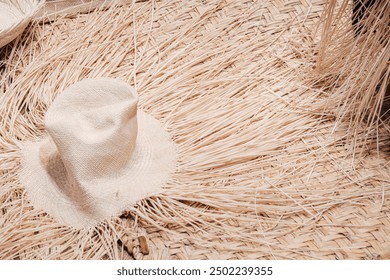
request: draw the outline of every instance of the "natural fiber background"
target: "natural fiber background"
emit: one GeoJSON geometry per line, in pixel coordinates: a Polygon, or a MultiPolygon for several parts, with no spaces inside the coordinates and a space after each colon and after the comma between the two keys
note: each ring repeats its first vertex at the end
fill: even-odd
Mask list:
{"type": "Polygon", "coordinates": [[[321,31],[319,23],[325,1],[200,1],[140,1],[131,5],[56,20],[49,24],[33,23],[21,37],[1,51],[0,82],[1,153],[0,224],[0,257],[4,259],[115,259],[120,258],[153,259],[367,259],[387,258],[390,250],[390,176],[387,151],[388,135],[379,127],[370,135],[363,129],[354,129],[354,138],[365,138],[364,144],[356,145],[351,140],[350,123],[332,110],[338,103],[329,102],[332,92],[326,82],[320,81],[317,71],[321,31]],[[20,162],[19,141],[33,140],[44,133],[43,116],[55,96],[69,85],[85,77],[109,76],[120,78],[135,86],[140,95],[140,107],[166,124],[179,149],[179,166],[163,194],[140,202],[137,208],[120,218],[108,221],[94,229],[76,231],[54,221],[43,212],[32,208],[17,176],[20,162]]]}

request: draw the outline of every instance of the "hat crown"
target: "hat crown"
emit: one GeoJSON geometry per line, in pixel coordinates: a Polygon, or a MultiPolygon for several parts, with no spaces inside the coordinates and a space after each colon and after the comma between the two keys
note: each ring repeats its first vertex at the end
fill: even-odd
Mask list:
{"type": "Polygon", "coordinates": [[[55,99],[45,116],[45,126],[49,135],[56,146],[60,157],[69,175],[75,183],[80,184],[86,181],[98,180],[101,176],[105,178],[116,175],[118,170],[125,168],[132,155],[135,146],[137,135],[137,104],[138,100],[136,91],[125,83],[113,79],[83,80],[71,86],[55,99]]]}

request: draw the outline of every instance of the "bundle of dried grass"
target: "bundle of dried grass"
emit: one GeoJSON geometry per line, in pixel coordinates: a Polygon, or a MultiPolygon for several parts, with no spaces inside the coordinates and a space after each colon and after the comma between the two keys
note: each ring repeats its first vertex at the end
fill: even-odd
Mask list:
{"type": "Polygon", "coordinates": [[[384,159],[367,157],[352,164],[353,156],[343,126],[338,126],[333,132],[334,122],[315,111],[325,95],[307,75],[315,69],[318,38],[311,32],[322,9],[323,0],[291,6],[291,1],[284,4],[260,1],[196,1],[186,2],[178,1],[143,2],[69,19],[61,18],[49,25],[33,25],[22,39],[22,43],[4,50],[3,67],[0,71],[0,170],[1,174],[0,189],[0,257],[4,259],[109,259],[126,258],[126,249],[133,258],[179,259],[279,258],[376,258],[390,247],[390,230],[388,224],[390,168],[384,159]],[[25,191],[18,179],[21,156],[19,146],[20,141],[37,139],[43,132],[43,116],[57,93],[79,79],[108,76],[122,79],[138,89],[140,107],[165,124],[178,147],[179,166],[162,194],[141,201],[123,217],[114,217],[94,228],[75,230],[56,221],[42,211],[33,208],[25,191]]]}
{"type": "Polygon", "coordinates": [[[336,126],[345,122],[349,123],[348,131],[349,139],[357,145],[365,144],[370,138],[378,141],[379,129],[385,129],[387,134],[390,130],[388,123],[383,121],[383,116],[389,108],[384,107],[383,104],[390,80],[390,69],[389,65],[390,57],[390,1],[357,0],[353,2],[329,0],[322,21],[323,26],[316,71],[314,79],[328,91],[329,97],[323,105],[322,109],[336,118],[336,126]],[[361,137],[360,132],[365,132],[365,136],[361,137]]]}

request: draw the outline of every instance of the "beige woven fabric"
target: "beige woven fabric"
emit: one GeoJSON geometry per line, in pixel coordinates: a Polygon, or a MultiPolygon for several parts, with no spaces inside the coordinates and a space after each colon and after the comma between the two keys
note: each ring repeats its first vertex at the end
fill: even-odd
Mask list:
{"type": "Polygon", "coordinates": [[[64,223],[77,228],[94,225],[106,218],[117,214],[135,204],[138,200],[160,192],[164,183],[168,181],[170,174],[175,169],[175,147],[169,136],[157,120],[141,111],[137,113],[137,92],[125,83],[115,79],[101,78],[99,79],[88,79],[72,85],[57,97],[47,112],[45,118],[45,125],[49,136],[36,143],[24,143],[21,180],[35,206],[42,209],[64,223]]]}

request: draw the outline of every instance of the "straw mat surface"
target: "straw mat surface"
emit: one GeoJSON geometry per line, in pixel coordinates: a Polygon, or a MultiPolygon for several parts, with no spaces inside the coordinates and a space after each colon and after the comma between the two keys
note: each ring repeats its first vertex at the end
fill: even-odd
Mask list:
{"type": "Polygon", "coordinates": [[[111,9],[59,19],[50,23],[33,23],[23,35],[1,51],[0,81],[1,155],[0,170],[1,174],[0,259],[111,259],[127,258],[142,259],[371,259],[386,258],[390,248],[390,218],[388,137],[379,131],[379,137],[367,140],[364,145],[352,148],[347,136],[346,123],[335,126],[334,115],[319,110],[329,94],[311,79],[319,47],[319,32],[315,32],[324,4],[323,0],[279,1],[144,1],[111,9]],[[179,162],[176,172],[162,194],[140,202],[137,207],[122,217],[113,219],[96,228],[77,231],[60,224],[40,210],[32,207],[24,190],[17,178],[20,159],[18,141],[35,139],[44,133],[43,116],[57,93],[78,80],[100,76],[117,77],[136,87],[140,97],[140,107],[165,123],[179,150],[179,162]]]}

